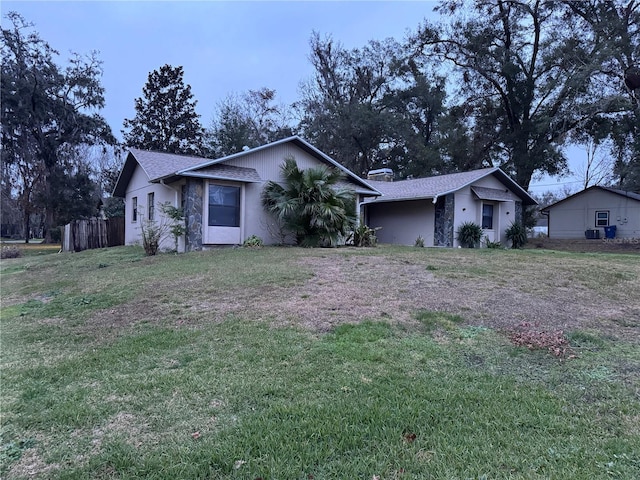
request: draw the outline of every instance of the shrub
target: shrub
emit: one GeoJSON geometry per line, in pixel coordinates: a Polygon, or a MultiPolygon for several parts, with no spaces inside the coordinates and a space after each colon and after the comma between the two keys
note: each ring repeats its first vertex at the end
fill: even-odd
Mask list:
{"type": "Polygon", "coordinates": [[[177,252],[178,248],[178,238],[186,233],[186,228],[184,224],[184,215],[181,209],[174,207],[168,202],[158,204],[162,215],[159,222],[154,220],[142,220],[141,227],[142,244],[147,256],[153,256],[157,254],[161,242],[170,235],[174,238],[175,251],[177,252]]]}
{"type": "Polygon", "coordinates": [[[422,248],[424,247],[424,239],[421,234],[416,239],[414,245],[415,247],[422,248]]]}
{"type": "Polygon", "coordinates": [[[160,242],[163,236],[162,228],[154,221],[146,221],[142,220],[141,227],[142,244],[147,256],[153,256],[157,254],[160,242]]]}
{"type": "Polygon", "coordinates": [[[262,195],[262,202],[265,209],[277,218],[288,231],[295,235],[296,243],[304,247],[335,247],[348,233],[355,222],[355,196],[352,190],[340,186],[344,175],[339,170],[326,167],[309,168],[304,170],[299,169],[294,157],[287,157],[281,167],[283,184],[271,181],[265,185],[262,195]]]}
{"type": "Polygon", "coordinates": [[[498,242],[494,242],[490,240],[489,239],[486,235],[484,238],[486,248],[493,249],[498,249],[502,248],[501,244],[498,240],[498,242]]]}
{"type": "Polygon", "coordinates": [[[0,253],[0,258],[2,259],[17,258],[22,257],[22,250],[15,246],[5,246],[1,248],[0,253]]]}
{"type": "Polygon", "coordinates": [[[245,247],[261,247],[264,245],[263,241],[259,236],[255,235],[252,235],[246,239],[243,243],[244,248],[245,247]]]}
{"type": "Polygon", "coordinates": [[[373,229],[364,224],[361,224],[352,231],[348,237],[347,242],[357,247],[375,247],[377,244],[377,240],[376,231],[380,228],[373,229]]]}
{"type": "Polygon", "coordinates": [[[63,228],[64,230],[64,226],[58,226],[56,227],[52,227],[50,230],[51,242],[54,243],[59,243],[61,242],[62,232],[63,228]]]}
{"type": "Polygon", "coordinates": [[[465,222],[459,226],[457,232],[457,238],[463,247],[470,248],[476,248],[479,244],[482,237],[483,231],[481,227],[477,224],[473,222],[465,222]]]}
{"type": "Polygon", "coordinates": [[[183,236],[186,232],[186,226],[184,222],[184,214],[182,209],[172,206],[169,202],[165,202],[159,205],[162,212],[169,220],[168,229],[170,234],[173,236],[174,240],[175,251],[178,252],[178,243],[179,237],[183,236]]]}
{"type": "Polygon", "coordinates": [[[512,245],[512,248],[517,249],[522,248],[526,244],[527,240],[527,234],[526,229],[523,224],[518,222],[514,222],[505,232],[507,239],[511,241],[512,245]]]}

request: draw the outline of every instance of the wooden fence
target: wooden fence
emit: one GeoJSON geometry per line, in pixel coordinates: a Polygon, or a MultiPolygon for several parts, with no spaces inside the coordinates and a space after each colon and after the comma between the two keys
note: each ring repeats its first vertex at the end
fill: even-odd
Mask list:
{"type": "Polygon", "coordinates": [[[124,218],[113,218],[105,220],[96,218],[91,219],[75,220],[65,226],[62,237],[62,250],[78,252],[89,249],[102,248],[121,245],[124,245],[124,218]]]}

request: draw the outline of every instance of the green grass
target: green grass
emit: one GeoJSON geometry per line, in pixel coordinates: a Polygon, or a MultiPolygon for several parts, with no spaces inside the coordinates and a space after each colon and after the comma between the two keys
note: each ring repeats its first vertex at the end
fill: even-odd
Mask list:
{"type": "Polygon", "coordinates": [[[31,240],[29,244],[24,243],[24,240],[20,241],[10,240],[4,240],[0,241],[0,247],[13,247],[18,248],[21,252],[23,257],[29,257],[34,256],[47,255],[59,252],[61,247],[60,244],[43,244],[41,239],[34,240],[31,240]]]}
{"type": "MultiPolygon", "coordinates": [[[[139,248],[123,248],[2,261],[2,420],[0,456],[2,478],[91,479],[352,479],[422,479],[483,478],[535,479],[638,478],[640,474],[640,402],[638,398],[640,359],[638,343],[615,340],[595,330],[576,330],[567,334],[577,358],[558,359],[545,352],[513,347],[499,331],[470,323],[460,315],[423,309],[411,312],[415,323],[401,324],[373,319],[357,324],[341,324],[326,333],[276,325],[283,312],[273,311],[273,322],[255,320],[251,309],[220,317],[191,311],[190,305],[205,298],[235,297],[241,289],[258,294],[268,288],[293,288],[315,278],[299,259],[314,255],[331,265],[332,255],[363,256],[426,262],[432,274],[451,281],[457,276],[485,280],[528,268],[540,258],[540,252],[441,251],[393,248],[362,250],[326,251],[277,248],[225,250],[145,258],[139,248]],[[129,312],[134,319],[113,325],[118,317],[129,312]]],[[[598,265],[598,258],[561,254],[557,267],[584,280],[580,287],[609,292],[580,274],[580,261],[598,265]]],[[[622,271],[621,283],[638,272],[632,260],[603,257],[600,266],[609,265],[610,280],[622,271]]]]}

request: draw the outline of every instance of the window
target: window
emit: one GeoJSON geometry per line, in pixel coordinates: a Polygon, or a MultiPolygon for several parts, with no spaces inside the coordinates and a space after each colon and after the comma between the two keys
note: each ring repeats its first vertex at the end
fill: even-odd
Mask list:
{"type": "Polygon", "coordinates": [[[483,204],[482,209],[482,228],[485,229],[489,229],[489,230],[493,229],[493,223],[494,205],[490,204],[483,204]]]}
{"type": "Polygon", "coordinates": [[[132,222],[137,222],[137,215],[138,201],[137,197],[133,197],[132,200],[132,222]]]}
{"type": "Polygon", "coordinates": [[[154,192],[152,192],[148,194],[148,221],[154,221],[155,212],[154,201],[154,192]]]}
{"type": "Polygon", "coordinates": [[[209,211],[208,226],[240,227],[240,187],[234,186],[228,186],[209,184],[209,211]]]}
{"type": "Polygon", "coordinates": [[[598,227],[604,227],[609,226],[609,211],[596,211],[595,214],[595,226],[598,227]]]}

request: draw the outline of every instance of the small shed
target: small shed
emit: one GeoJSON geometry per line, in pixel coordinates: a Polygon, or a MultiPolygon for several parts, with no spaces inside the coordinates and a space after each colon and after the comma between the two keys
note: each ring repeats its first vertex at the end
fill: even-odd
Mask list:
{"type": "Polygon", "coordinates": [[[548,233],[550,238],[567,239],[589,238],[593,239],[604,238],[640,238],[640,194],[613,188],[600,186],[592,186],[551,205],[542,209],[542,213],[548,216],[548,233]]]}

